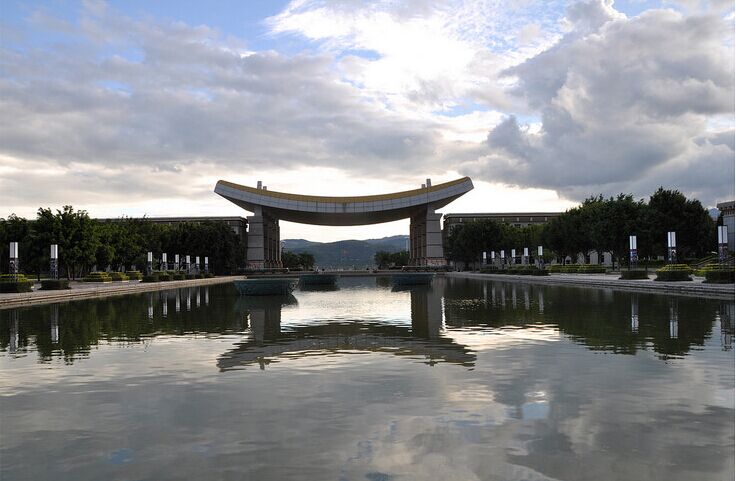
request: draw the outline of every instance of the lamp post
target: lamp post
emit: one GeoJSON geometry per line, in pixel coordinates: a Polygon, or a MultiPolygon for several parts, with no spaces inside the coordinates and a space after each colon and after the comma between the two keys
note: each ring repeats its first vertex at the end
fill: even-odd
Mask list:
{"type": "Polygon", "coordinates": [[[675,263],[677,258],[676,245],[676,232],[668,232],[668,263],[675,263]]]}
{"type": "Polygon", "coordinates": [[[195,265],[194,270],[195,274],[199,274],[200,264],[200,258],[201,257],[197,256],[195,258],[195,265]]]}
{"type": "Polygon", "coordinates": [[[491,251],[491,264],[494,265],[495,265],[495,251],[491,251]]]}
{"type": "Polygon", "coordinates": [[[501,262],[501,268],[503,269],[505,265],[505,250],[501,250],[500,252],[501,262]]]}
{"type": "Polygon", "coordinates": [[[543,248],[543,246],[539,245],[538,248],[538,264],[540,269],[543,269],[544,267],[543,248]]]}
{"type": "Polygon", "coordinates": [[[209,260],[207,256],[205,256],[204,259],[204,268],[205,274],[208,274],[209,272],[209,260]]]}
{"type": "Polygon", "coordinates": [[[18,277],[19,271],[19,251],[18,242],[10,242],[9,247],[9,273],[12,277],[16,282],[18,277]]]}
{"type": "Polygon", "coordinates": [[[166,271],[168,270],[167,253],[162,253],[161,264],[162,262],[162,270],[166,271]]]}
{"type": "Polygon", "coordinates": [[[488,252],[484,251],[482,253],[482,264],[484,267],[487,263],[487,253],[488,252]]]}
{"type": "Polygon", "coordinates": [[[175,271],[179,271],[180,269],[180,258],[179,254],[175,254],[174,259],[174,269],[175,271]]]}
{"type": "Polygon", "coordinates": [[[185,261],[184,268],[186,274],[190,274],[190,255],[186,255],[185,257],[185,261]]]}
{"type": "Polygon", "coordinates": [[[717,226],[718,238],[718,245],[719,263],[724,264],[726,261],[727,256],[728,238],[728,227],[724,225],[720,226],[717,226]]]}
{"type": "Polygon", "coordinates": [[[58,245],[53,243],[50,247],[50,277],[54,280],[58,280],[58,245]]]}
{"type": "Polygon", "coordinates": [[[149,251],[147,254],[147,275],[152,275],[153,269],[153,253],[149,251]]]}
{"type": "Polygon", "coordinates": [[[511,264],[515,265],[516,261],[516,249],[512,249],[511,252],[511,264]]]}
{"type": "Polygon", "coordinates": [[[630,250],[630,269],[636,269],[638,260],[637,249],[637,238],[634,234],[629,236],[630,250]]]}
{"type": "Polygon", "coordinates": [[[522,264],[529,264],[529,251],[528,247],[524,247],[523,250],[523,255],[522,264]]]}

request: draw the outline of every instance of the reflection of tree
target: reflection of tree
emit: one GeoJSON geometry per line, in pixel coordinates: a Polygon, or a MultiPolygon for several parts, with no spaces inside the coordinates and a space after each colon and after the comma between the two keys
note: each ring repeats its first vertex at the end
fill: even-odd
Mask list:
{"type": "Polygon", "coordinates": [[[445,317],[448,326],[464,326],[483,325],[495,327],[552,324],[575,341],[584,344],[592,349],[631,354],[647,345],[663,356],[687,354],[694,346],[701,346],[711,334],[716,313],[725,301],[686,297],[673,297],[643,293],[637,294],[601,289],[588,289],[558,286],[552,287],[520,283],[479,281],[468,279],[445,279],[445,317]],[[638,298],[638,326],[632,330],[632,301],[638,298]],[[676,336],[672,336],[671,315],[673,300],[676,317],[676,336]]]}
{"type": "Polygon", "coordinates": [[[53,354],[60,351],[66,361],[70,363],[79,358],[87,356],[91,348],[104,341],[125,342],[140,342],[157,334],[182,335],[201,332],[218,333],[236,330],[242,323],[238,313],[234,311],[232,301],[235,297],[235,292],[231,285],[224,285],[145,293],[136,295],[80,301],[69,303],[0,311],[0,347],[7,349],[10,342],[10,325],[13,312],[17,313],[20,320],[18,329],[19,349],[24,349],[32,338],[42,360],[50,360],[53,354]],[[52,342],[52,322],[55,317],[54,309],[58,310],[58,342],[52,342]],[[153,306],[153,319],[148,318],[149,305],[153,306]],[[191,311],[186,311],[187,299],[191,299],[191,311]],[[197,296],[198,292],[201,306],[197,308],[197,296]],[[180,308],[177,313],[177,297],[180,308]],[[167,306],[165,315],[163,305],[167,306]],[[224,298],[230,299],[223,303],[224,298]]]}

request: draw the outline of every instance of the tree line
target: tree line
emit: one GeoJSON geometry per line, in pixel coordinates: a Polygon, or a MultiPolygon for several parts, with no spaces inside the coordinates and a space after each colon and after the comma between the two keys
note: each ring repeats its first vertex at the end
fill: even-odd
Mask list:
{"type": "Polygon", "coordinates": [[[81,277],[93,269],[104,270],[109,266],[114,270],[145,269],[147,252],[152,251],[155,259],[160,260],[160,253],[168,253],[168,263],[173,263],[175,254],[182,256],[191,255],[193,264],[195,256],[208,257],[211,272],[222,275],[232,273],[244,264],[246,247],[239,236],[225,223],[216,221],[190,222],[169,225],[154,223],[147,219],[122,218],[115,221],[103,221],[92,219],[85,210],[76,210],[70,205],[54,212],[49,208],[38,208],[36,219],[30,220],[12,214],[6,219],[0,218],[0,272],[8,272],[9,243],[15,241],[19,243],[21,272],[38,276],[49,271],[50,253],[49,245],[56,243],[59,247],[59,275],[70,279],[81,277]]]}
{"type": "Polygon", "coordinates": [[[544,224],[519,227],[490,220],[481,220],[460,225],[452,229],[447,238],[446,254],[450,259],[467,263],[478,262],[482,252],[499,251],[503,249],[510,255],[510,249],[515,248],[518,255],[524,247],[529,247],[531,255],[536,257],[536,246],[541,245],[545,247],[545,256],[549,259],[553,257],[576,259],[578,254],[588,255],[593,251],[600,253],[608,252],[620,265],[628,263],[629,249],[629,235],[637,235],[638,258],[649,258],[667,255],[667,232],[676,231],[677,257],[682,260],[704,257],[715,250],[716,223],[698,200],[689,199],[677,190],[667,190],[660,187],[647,201],[634,199],[631,194],[620,194],[614,197],[605,198],[601,195],[590,197],[577,207],[573,208],[544,224]]]}
{"type": "Polygon", "coordinates": [[[282,267],[292,270],[313,270],[315,263],[315,258],[313,254],[306,252],[295,253],[290,251],[283,250],[281,254],[282,267]]]}
{"type": "Polygon", "coordinates": [[[393,267],[395,268],[407,266],[409,262],[409,256],[408,251],[405,250],[396,252],[381,251],[377,251],[374,256],[374,262],[379,269],[387,269],[393,267]]]}

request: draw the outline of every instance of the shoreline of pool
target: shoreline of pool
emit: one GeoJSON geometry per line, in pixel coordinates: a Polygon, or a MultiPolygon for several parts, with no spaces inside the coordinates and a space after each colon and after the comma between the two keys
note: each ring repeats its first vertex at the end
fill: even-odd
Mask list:
{"type": "Polygon", "coordinates": [[[729,300],[734,300],[735,284],[706,284],[699,280],[675,282],[647,280],[621,280],[618,275],[606,274],[551,274],[547,276],[539,276],[500,274],[490,274],[475,272],[449,272],[444,275],[450,278],[460,278],[503,281],[564,286],[610,289],[633,292],[645,292],[674,295],[696,296],[729,300]]]}
{"type": "Polygon", "coordinates": [[[99,283],[71,282],[71,289],[61,290],[36,290],[25,293],[0,293],[0,310],[48,303],[63,302],[123,295],[154,291],[191,287],[207,286],[228,283],[236,279],[242,279],[244,276],[224,276],[211,278],[144,283],[139,281],[130,281],[99,283]]]}

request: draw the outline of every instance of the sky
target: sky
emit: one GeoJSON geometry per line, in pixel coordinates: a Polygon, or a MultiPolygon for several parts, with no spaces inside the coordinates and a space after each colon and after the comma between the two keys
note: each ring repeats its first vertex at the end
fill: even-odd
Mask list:
{"type": "MultiPolygon", "coordinates": [[[[98,217],[142,216],[249,215],[212,191],[219,178],[251,186],[261,179],[270,190],[319,195],[369,195],[417,188],[428,177],[435,184],[468,175],[476,187],[441,212],[562,211],[592,195],[626,193],[645,199],[660,185],[700,199],[707,208],[734,197],[734,3],[723,0],[622,1],[598,0],[333,1],[327,0],[194,2],[182,0],[58,1],[38,2],[0,0],[0,218],[13,213],[32,218],[39,207],[72,205],[98,217]]],[[[408,220],[379,225],[335,228],[281,222],[281,237],[322,241],[408,234],[408,220]]]]}

